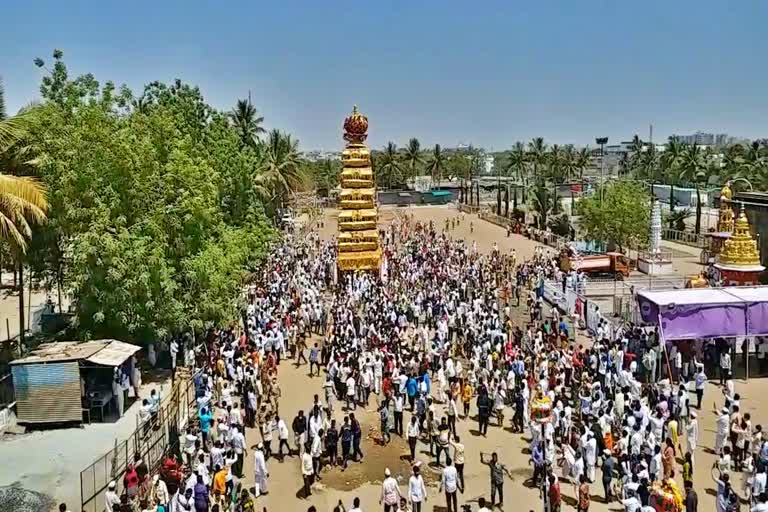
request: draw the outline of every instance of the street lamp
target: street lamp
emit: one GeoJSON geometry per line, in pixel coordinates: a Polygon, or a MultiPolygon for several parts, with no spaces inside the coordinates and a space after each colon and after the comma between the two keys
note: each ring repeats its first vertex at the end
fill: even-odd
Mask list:
{"type": "Polygon", "coordinates": [[[600,196],[601,204],[603,199],[604,177],[604,147],[608,141],[608,137],[598,137],[594,140],[600,147],[600,196]]]}

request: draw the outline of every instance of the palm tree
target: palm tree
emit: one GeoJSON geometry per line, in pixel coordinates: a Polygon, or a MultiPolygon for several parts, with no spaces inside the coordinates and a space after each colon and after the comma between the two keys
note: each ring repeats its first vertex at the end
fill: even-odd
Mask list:
{"type": "Polygon", "coordinates": [[[591,159],[591,152],[589,147],[584,147],[579,150],[576,158],[579,180],[581,184],[581,194],[584,194],[584,181],[583,177],[585,169],[590,165],[591,159]]]}
{"type": "Polygon", "coordinates": [[[252,146],[257,143],[259,134],[265,133],[265,129],[261,125],[264,120],[263,116],[259,116],[257,110],[251,102],[250,93],[248,99],[238,100],[236,105],[229,115],[233,127],[237,131],[243,146],[252,146]]]}
{"type": "Polygon", "coordinates": [[[564,151],[562,147],[557,144],[554,144],[547,155],[546,161],[548,165],[547,178],[551,181],[553,189],[553,196],[556,205],[559,204],[557,200],[558,196],[558,187],[565,181],[564,160],[564,151]]]}
{"type": "Polygon", "coordinates": [[[680,178],[695,185],[697,199],[695,225],[695,233],[699,235],[701,226],[701,216],[702,208],[701,203],[700,186],[705,176],[705,164],[701,147],[695,143],[685,148],[680,164],[680,178]]]}
{"type": "Polygon", "coordinates": [[[574,178],[579,174],[579,168],[578,155],[572,145],[567,145],[563,154],[562,165],[563,163],[563,173],[566,180],[569,184],[570,194],[570,213],[573,215],[575,203],[575,197],[573,184],[574,178]]]}
{"type": "Polygon", "coordinates": [[[538,225],[539,229],[546,229],[548,216],[554,209],[553,202],[553,198],[550,194],[545,183],[541,181],[537,181],[529,197],[530,199],[530,209],[537,215],[538,225]]]}
{"type": "Polygon", "coordinates": [[[725,151],[722,164],[722,175],[723,181],[727,180],[731,180],[744,177],[745,171],[745,149],[743,145],[737,143],[730,146],[725,151]]]}
{"type": "MultiPolygon", "coordinates": [[[[522,142],[516,142],[509,156],[509,161],[506,169],[505,170],[508,176],[510,175],[514,175],[517,181],[521,181],[523,185],[523,190],[525,190],[525,185],[527,172],[527,165],[528,161],[524,146],[522,142]]],[[[518,207],[517,182],[515,185],[513,204],[513,209],[517,209],[518,207]]]]}
{"type": "Polygon", "coordinates": [[[387,177],[387,182],[388,188],[392,189],[392,184],[393,178],[399,182],[399,178],[401,171],[400,163],[396,145],[392,142],[389,142],[381,155],[378,165],[378,172],[382,173],[382,178],[387,177]]]}
{"type": "Polygon", "coordinates": [[[759,141],[753,141],[751,145],[746,149],[743,159],[743,173],[757,190],[764,190],[768,189],[768,164],[768,158],[765,146],[759,141]]]}
{"type": "Polygon", "coordinates": [[[282,207],[287,196],[302,187],[305,181],[305,177],[301,169],[298,148],[298,141],[276,129],[270,132],[264,148],[264,153],[260,167],[256,176],[256,185],[259,191],[278,207],[282,207]]]}
{"type": "Polygon", "coordinates": [[[638,173],[642,167],[642,159],[644,148],[644,144],[639,135],[635,134],[630,146],[630,156],[628,162],[628,169],[637,177],[638,173]]]}
{"type": "Polygon", "coordinates": [[[438,187],[439,188],[445,166],[445,157],[439,144],[436,144],[434,147],[426,168],[430,174],[434,185],[435,177],[437,175],[438,187]]]}
{"type": "Polygon", "coordinates": [[[25,327],[24,312],[24,284],[22,256],[26,253],[28,242],[32,236],[31,224],[40,224],[47,219],[48,202],[45,188],[34,178],[13,175],[20,169],[34,164],[34,160],[30,158],[31,148],[25,139],[26,135],[26,124],[34,113],[32,109],[16,116],[8,117],[5,110],[3,85],[0,81],[0,240],[8,245],[15,255],[18,273],[20,336],[20,342],[24,342],[25,327]]]}
{"type": "Polygon", "coordinates": [[[662,175],[666,184],[670,185],[670,211],[674,211],[675,204],[674,195],[674,187],[677,183],[679,178],[679,170],[685,150],[684,145],[674,138],[670,137],[669,141],[661,159],[662,169],[662,175]]]}
{"type": "Polygon", "coordinates": [[[640,155],[638,172],[645,179],[649,180],[650,184],[650,196],[652,199],[655,195],[654,190],[654,186],[659,177],[659,155],[656,150],[654,145],[649,145],[646,150],[640,155]]]}
{"type": "Polygon", "coordinates": [[[539,137],[532,139],[528,146],[528,161],[532,162],[532,167],[534,180],[539,180],[544,178],[541,173],[541,169],[545,164],[547,157],[546,150],[547,152],[547,146],[544,142],[544,138],[539,137]]]}
{"type": "Polygon", "coordinates": [[[410,179],[414,179],[417,175],[417,167],[423,163],[423,158],[421,155],[421,149],[419,140],[416,138],[411,138],[405,151],[404,160],[407,164],[409,168],[410,179]]]}
{"type": "Polygon", "coordinates": [[[26,252],[27,242],[31,237],[31,224],[45,222],[48,204],[45,190],[35,178],[16,176],[21,168],[30,166],[34,161],[30,158],[31,148],[25,139],[26,135],[26,124],[34,113],[31,109],[16,116],[8,117],[5,110],[3,85],[0,81],[0,240],[9,244],[18,252],[22,254],[26,252]]]}

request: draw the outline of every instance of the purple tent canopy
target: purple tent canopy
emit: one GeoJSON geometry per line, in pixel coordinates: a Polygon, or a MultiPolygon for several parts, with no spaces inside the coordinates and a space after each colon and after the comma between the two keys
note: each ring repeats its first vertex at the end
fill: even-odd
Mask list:
{"type": "Polygon", "coordinates": [[[657,325],[660,329],[663,339],[668,340],[690,339],[710,337],[728,337],[768,335],[768,287],[728,287],[721,288],[686,289],[661,291],[639,291],[636,297],[643,321],[657,325]]]}

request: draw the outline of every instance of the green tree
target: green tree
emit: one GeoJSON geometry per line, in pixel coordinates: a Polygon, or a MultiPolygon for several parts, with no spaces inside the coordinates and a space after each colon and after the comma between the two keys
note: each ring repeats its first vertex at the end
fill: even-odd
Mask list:
{"type": "Polygon", "coordinates": [[[259,135],[266,132],[262,126],[264,120],[263,116],[258,115],[257,109],[252,105],[250,95],[248,99],[239,99],[229,115],[233,126],[240,138],[241,142],[244,146],[252,146],[257,144],[259,135]]]}
{"type": "MultiPolygon", "coordinates": [[[[28,140],[34,152],[36,166],[49,191],[49,222],[42,228],[44,236],[34,237],[29,261],[58,277],[74,299],[77,333],[81,338],[110,337],[144,343],[194,328],[227,322],[237,318],[237,299],[244,275],[258,264],[273,233],[266,220],[259,194],[265,183],[279,195],[280,187],[294,176],[297,143],[285,135],[270,146],[243,147],[239,132],[231,125],[228,115],[207,105],[198,88],[178,81],[168,84],[153,81],[144,88],[139,108],[130,91],[107,82],[101,87],[90,74],[71,79],[60,52],[54,54],[55,64],[41,84],[43,101],[30,124],[28,140]],[[260,181],[254,178],[254,170],[262,170],[260,181]]],[[[47,70],[41,59],[36,63],[47,70]]]]}
{"type": "Polygon", "coordinates": [[[378,168],[379,173],[382,175],[382,182],[386,182],[387,189],[391,189],[393,187],[393,183],[397,186],[401,185],[402,175],[402,170],[400,158],[397,147],[393,142],[389,142],[380,156],[378,168]]]}
{"type": "Polygon", "coordinates": [[[538,229],[545,229],[548,224],[548,219],[550,215],[556,214],[556,205],[557,199],[548,188],[543,180],[537,180],[534,185],[532,190],[528,197],[529,208],[536,217],[538,229]]]}
{"type": "MultiPolygon", "coordinates": [[[[508,163],[506,169],[507,176],[514,175],[517,182],[521,183],[524,191],[526,188],[527,175],[528,167],[527,169],[528,162],[527,155],[525,151],[525,145],[521,142],[516,142],[509,155],[508,163]]],[[[515,187],[513,202],[513,209],[518,209],[518,204],[517,183],[515,187]]]]}
{"type": "Polygon", "coordinates": [[[441,183],[444,170],[445,172],[446,159],[440,145],[436,144],[434,147],[426,166],[427,170],[430,174],[433,184],[436,180],[439,188],[441,183]]]}
{"type": "Polygon", "coordinates": [[[684,145],[674,138],[670,137],[666,148],[661,158],[661,171],[665,184],[670,185],[670,210],[674,211],[676,202],[674,198],[674,187],[679,184],[680,170],[682,161],[685,153],[685,149],[684,145]]]}
{"type": "Polygon", "coordinates": [[[419,173],[419,166],[423,164],[424,160],[421,154],[421,148],[419,140],[416,138],[411,138],[405,150],[404,160],[409,170],[409,179],[414,179],[419,173]]]}
{"type": "Polygon", "coordinates": [[[617,246],[621,250],[631,245],[639,245],[647,243],[650,214],[649,197],[644,187],[637,182],[625,181],[616,181],[605,186],[601,201],[599,193],[587,198],[582,198],[577,207],[580,217],[579,225],[588,239],[607,241],[609,245],[617,246]]]}
{"type": "Polygon", "coordinates": [[[532,139],[528,146],[528,154],[527,159],[532,163],[532,169],[533,179],[537,181],[544,180],[545,178],[543,170],[547,160],[547,146],[544,142],[544,138],[539,137],[532,139]]]}
{"type": "Polygon", "coordinates": [[[697,200],[696,208],[695,227],[694,232],[699,235],[701,228],[701,215],[702,211],[701,198],[701,185],[704,184],[707,176],[705,171],[706,164],[701,147],[695,144],[685,147],[680,164],[680,178],[695,187],[697,200]]]}
{"type": "Polygon", "coordinates": [[[263,193],[268,196],[270,202],[279,208],[284,206],[286,200],[291,193],[300,190],[305,184],[306,177],[303,175],[298,152],[298,142],[289,135],[275,129],[270,132],[264,147],[264,156],[255,179],[263,193]]]}

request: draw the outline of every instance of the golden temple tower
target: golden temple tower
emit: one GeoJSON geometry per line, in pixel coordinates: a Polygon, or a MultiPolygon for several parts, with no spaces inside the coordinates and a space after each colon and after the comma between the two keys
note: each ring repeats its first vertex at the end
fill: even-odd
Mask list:
{"type": "Polygon", "coordinates": [[[742,266],[751,267],[760,265],[760,260],[756,242],[752,237],[748,220],[745,214],[743,205],[742,205],[739,216],[734,225],[733,235],[729,239],[725,241],[718,263],[724,266],[742,266]]]}
{"type": "Polygon", "coordinates": [[[742,204],[739,215],[734,225],[733,233],[730,238],[724,241],[718,262],[714,267],[720,271],[723,283],[727,286],[756,285],[759,280],[759,274],[766,268],[761,263],[756,241],[752,237],[749,223],[742,204]]]}
{"type": "Polygon", "coordinates": [[[730,188],[730,182],[727,182],[721,190],[720,198],[719,215],[717,226],[717,231],[721,233],[731,233],[734,229],[734,214],[730,204],[732,197],[732,192],[730,188]]]}
{"type": "Polygon", "coordinates": [[[341,191],[339,196],[338,237],[338,266],[341,271],[353,271],[357,270],[378,271],[381,259],[381,251],[379,244],[377,226],[376,193],[369,149],[365,143],[367,137],[368,121],[366,116],[359,113],[356,105],[351,115],[344,120],[344,138],[347,144],[342,154],[341,191]]]}

